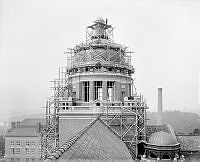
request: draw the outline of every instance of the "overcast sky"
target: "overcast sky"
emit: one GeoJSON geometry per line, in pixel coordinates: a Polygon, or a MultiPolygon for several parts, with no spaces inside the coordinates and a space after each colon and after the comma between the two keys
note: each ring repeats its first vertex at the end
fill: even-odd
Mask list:
{"type": "Polygon", "coordinates": [[[108,23],[112,24],[115,28],[114,33],[114,38],[115,42],[128,46],[131,50],[136,52],[133,55],[133,62],[136,69],[136,83],[137,91],[142,93],[147,99],[150,111],[156,111],[157,107],[157,87],[163,87],[163,106],[164,110],[175,110],[198,112],[200,107],[197,102],[199,85],[200,57],[200,1],[196,0],[183,0],[179,1],[173,0],[137,0],[103,0],[97,1],[93,0],[89,1],[59,0],[0,0],[0,120],[6,120],[11,116],[34,113],[45,112],[41,107],[45,105],[46,98],[51,95],[50,87],[51,85],[50,81],[58,76],[58,70],[59,66],[63,66],[66,62],[64,52],[67,48],[72,48],[77,44],[85,41],[85,27],[91,24],[96,17],[108,18],[108,23]]]}

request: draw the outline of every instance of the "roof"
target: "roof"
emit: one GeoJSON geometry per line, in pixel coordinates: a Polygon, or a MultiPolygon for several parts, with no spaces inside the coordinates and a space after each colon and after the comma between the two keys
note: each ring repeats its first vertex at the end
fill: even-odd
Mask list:
{"type": "Polygon", "coordinates": [[[200,136],[184,135],[180,135],[182,136],[176,136],[178,141],[179,142],[181,147],[181,151],[200,151],[200,136]]]}
{"type": "Polygon", "coordinates": [[[39,123],[41,123],[41,125],[45,125],[45,121],[47,121],[43,118],[36,118],[32,119],[28,118],[29,119],[25,119],[20,122],[20,125],[27,125],[25,126],[31,125],[35,125],[39,123]]]}
{"type": "Polygon", "coordinates": [[[170,131],[168,125],[146,125],[146,131],[147,141],[149,139],[150,135],[156,132],[162,131],[163,132],[170,133],[170,131]]]}
{"type": "Polygon", "coordinates": [[[59,162],[72,160],[72,161],[76,160],[81,161],[110,161],[108,160],[114,161],[112,160],[118,161],[116,160],[123,161],[132,161],[132,158],[127,147],[126,146],[124,142],[122,142],[118,136],[113,133],[111,129],[107,127],[101,119],[97,119],[87,126],[84,130],[80,132],[70,140],[68,141],[62,146],[53,154],[49,156],[45,162],[52,161],[55,159],[57,159],[53,161],[59,162]]]}
{"type": "Polygon", "coordinates": [[[24,120],[20,122],[19,126],[18,126],[15,128],[9,129],[6,135],[6,137],[36,137],[40,136],[40,134],[39,130],[41,131],[43,126],[45,125],[45,119],[40,118],[36,118],[34,119],[24,119],[24,120]],[[38,123],[40,123],[42,126],[38,127],[38,123]]]}
{"type": "Polygon", "coordinates": [[[37,137],[41,135],[39,134],[41,133],[37,132],[37,128],[35,127],[23,127],[21,128],[15,128],[11,130],[8,131],[6,135],[6,137],[37,137]]]}
{"type": "Polygon", "coordinates": [[[177,138],[175,138],[170,134],[165,132],[159,131],[161,132],[156,132],[152,134],[151,135],[149,139],[148,143],[159,146],[168,146],[177,145],[178,143],[176,139],[177,138]]]}
{"type": "Polygon", "coordinates": [[[59,144],[60,146],[70,139],[83,129],[92,122],[95,118],[91,119],[63,119],[65,120],[59,119],[59,144]]]}

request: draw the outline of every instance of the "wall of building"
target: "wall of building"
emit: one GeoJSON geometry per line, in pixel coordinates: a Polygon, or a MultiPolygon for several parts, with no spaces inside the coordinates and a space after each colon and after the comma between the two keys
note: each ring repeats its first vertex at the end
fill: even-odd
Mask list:
{"type": "Polygon", "coordinates": [[[6,162],[40,162],[41,152],[40,137],[5,137],[5,158],[6,162]]]}
{"type": "Polygon", "coordinates": [[[129,97],[131,94],[131,83],[133,79],[130,77],[125,75],[117,74],[111,74],[106,72],[104,73],[92,73],[88,72],[88,73],[77,75],[72,76],[73,89],[76,94],[76,98],[77,98],[81,101],[83,101],[84,95],[84,93],[82,85],[83,82],[89,81],[89,98],[90,103],[95,100],[94,95],[94,82],[97,81],[102,81],[102,100],[105,101],[107,100],[107,82],[110,81],[114,82],[114,101],[117,102],[122,102],[124,97],[129,97]]]}

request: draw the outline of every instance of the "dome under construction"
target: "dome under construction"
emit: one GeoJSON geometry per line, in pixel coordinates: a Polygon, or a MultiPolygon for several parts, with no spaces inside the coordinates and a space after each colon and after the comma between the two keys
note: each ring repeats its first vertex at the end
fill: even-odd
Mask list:
{"type": "Polygon", "coordinates": [[[136,71],[131,63],[131,56],[132,52],[128,51],[128,48],[120,44],[115,43],[113,39],[113,26],[109,25],[107,19],[97,18],[92,25],[86,26],[86,42],[77,45],[66,52],[67,56],[67,63],[66,67],[60,69],[59,78],[54,81],[54,96],[47,101],[46,111],[47,123],[47,128],[43,136],[43,157],[49,159],[55,158],[58,159],[75,159],[75,157],[68,155],[72,150],[78,159],[97,160],[120,159],[125,161],[137,158],[137,142],[146,140],[145,127],[145,117],[147,106],[142,95],[136,92],[132,75],[136,71]],[[90,145],[93,149],[90,149],[90,145]],[[94,152],[94,147],[96,151],[94,152]]]}

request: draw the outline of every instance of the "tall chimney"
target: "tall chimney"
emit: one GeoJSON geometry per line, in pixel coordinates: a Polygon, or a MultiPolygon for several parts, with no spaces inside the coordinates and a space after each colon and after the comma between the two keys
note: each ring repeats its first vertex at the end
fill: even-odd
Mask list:
{"type": "Polygon", "coordinates": [[[158,125],[162,125],[162,114],[163,110],[162,99],[162,88],[158,88],[158,108],[157,112],[158,110],[157,124],[158,125]]]}

